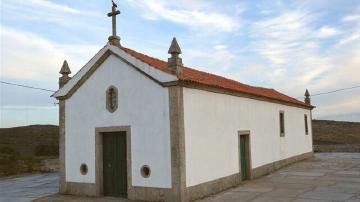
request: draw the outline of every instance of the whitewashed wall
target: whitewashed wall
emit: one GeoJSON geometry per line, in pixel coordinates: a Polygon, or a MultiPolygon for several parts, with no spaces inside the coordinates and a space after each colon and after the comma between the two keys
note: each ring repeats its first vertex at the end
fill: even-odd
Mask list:
{"type": "Polygon", "coordinates": [[[66,181],[74,182],[95,183],[95,127],[122,126],[131,126],[132,181],[133,186],[171,188],[171,163],[169,118],[168,89],[162,87],[122,61],[114,56],[110,56],[82,86],[78,90],[72,97],[67,100],[65,109],[66,125],[65,149],[66,155],[66,181]],[[106,102],[105,92],[110,85],[118,87],[119,105],[115,113],[109,113],[106,109],[106,102]],[[150,166],[152,175],[148,178],[143,178],[140,173],[141,166],[146,164],[150,166]],[[79,169],[82,162],[88,164],[88,175],[81,175],[79,169]]]}
{"type": "Polygon", "coordinates": [[[303,153],[312,151],[312,135],[309,110],[294,107],[227,95],[208,92],[194,89],[185,88],[183,93],[184,99],[185,141],[186,155],[186,183],[188,187],[234,174],[239,172],[238,141],[238,130],[250,130],[251,157],[252,169],[256,167],[303,153]],[[285,111],[285,137],[280,137],[279,132],[279,110],[285,111]],[[309,124],[309,135],[305,135],[304,114],[308,114],[309,124]]]}

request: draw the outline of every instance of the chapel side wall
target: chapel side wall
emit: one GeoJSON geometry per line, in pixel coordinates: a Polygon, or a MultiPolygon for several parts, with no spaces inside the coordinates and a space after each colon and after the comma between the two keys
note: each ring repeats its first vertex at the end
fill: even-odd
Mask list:
{"type": "Polygon", "coordinates": [[[284,159],[309,152],[312,152],[312,136],[310,114],[310,110],[273,103],[199,90],[196,89],[184,88],[183,92],[184,102],[185,149],[186,151],[186,184],[187,187],[196,185],[239,173],[238,131],[245,130],[250,130],[250,135],[251,161],[252,169],[284,159]],[[285,137],[280,137],[279,133],[279,110],[285,111],[285,137]],[[305,136],[304,114],[307,114],[309,121],[309,134],[305,136]]]}
{"type": "Polygon", "coordinates": [[[110,55],[93,74],[70,98],[66,100],[65,119],[65,166],[66,174],[65,178],[66,182],[89,183],[94,184],[96,179],[95,172],[95,128],[102,127],[130,126],[131,134],[131,174],[132,181],[130,182],[132,186],[160,188],[171,188],[171,163],[169,113],[169,96],[168,89],[163,87],[113,55],[110,55]],[[114,113],[110,113],[106,108],[106,91],[111,84],[118,89],[118,108],[114,113]],[[151,170],[151,174],[149,178],[144,178],[141,176],[140,169],[143,165],[148,165],[151,170]],[[88,174],[83,176],[80,172],[80,166],[83,162],[88,165],[88,174]]]}

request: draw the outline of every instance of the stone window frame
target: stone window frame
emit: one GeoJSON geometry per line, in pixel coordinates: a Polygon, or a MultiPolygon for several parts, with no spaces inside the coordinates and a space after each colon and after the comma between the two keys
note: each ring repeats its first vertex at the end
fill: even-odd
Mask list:
{"type": "Polygon", "coordinates": [[[285,137],[285,112],[282,110],[280,110],[279,113],[279,127],[280,137],[285,137]]]}
{"type": "Polygon", "coordinates": [[[117,110],[118,106],[118,89],[114,86],[112,85],[108,87],[106,91],[106,109],[111,113],[115,112],[117,110]],[[110,100],[115,98],[110,97],[110,91],[113,90],[116,97],[115,100],[116,100],[115,106],[112,106],[112,101],[110,100]]]}
{"type": "Polygon", "coordinates": [[[304,114],[304,118],[305,130],[305,134],[308,135],[309,133],[308,122],[308,118],[307,114],[304,114]]]}

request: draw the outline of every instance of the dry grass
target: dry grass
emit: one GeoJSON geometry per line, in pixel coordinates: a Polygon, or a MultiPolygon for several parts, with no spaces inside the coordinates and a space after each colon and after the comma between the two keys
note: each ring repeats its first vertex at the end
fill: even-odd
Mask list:
{"type": "Polygon", "coordinates": [[[313,134],[314,144],[317,145],[343,144],[360,144],[360,123],[358,122],[349,122],[335,121],[317,120],[313,120],[313,134]]]}
{"type": "Polygon", "coordinates": [[[11,128],[0,128],[0,176],[34,172],[40,171],[41,163],[41,159],[58,158],[58,126],[46,125],[30,125],[32,126],[27,126],[11,128]]]}

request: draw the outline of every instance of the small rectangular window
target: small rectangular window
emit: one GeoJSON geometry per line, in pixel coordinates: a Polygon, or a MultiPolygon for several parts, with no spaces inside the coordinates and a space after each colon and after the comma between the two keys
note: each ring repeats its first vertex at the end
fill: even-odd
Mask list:
{"type": "Polygon", "coordinates": [[[305,134],[308,135],[308,124],[307,115],[304,115],[305,129],[305,134]]]}
{"type": "Polygon", "coordinates": [[[284,119],[284,112],[282,111],[281,110],[279,114],[280,128],[280,137],[284,137],[285,136],[285,132],[284,119]]]}

